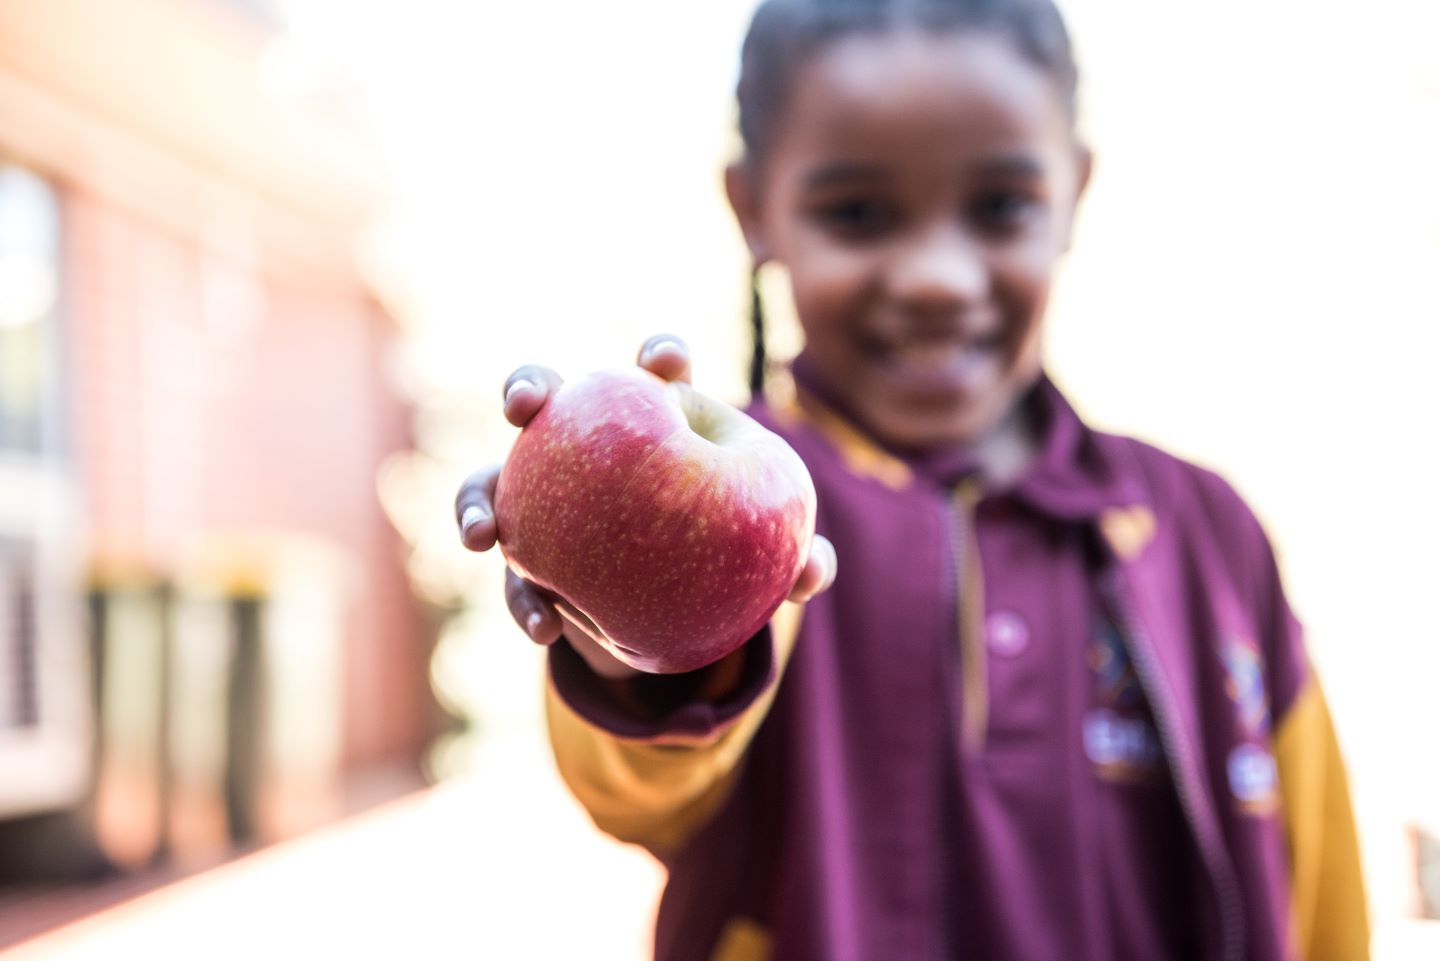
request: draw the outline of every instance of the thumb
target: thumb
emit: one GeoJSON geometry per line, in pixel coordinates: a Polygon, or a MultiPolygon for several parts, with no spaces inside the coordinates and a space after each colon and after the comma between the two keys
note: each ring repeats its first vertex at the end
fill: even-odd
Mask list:
{"type": "Polygon", "coordinates": [[[817,534],[813,540],[810,556],[798,579],[789,597],[790,601],[803,602],[828,589],[834,582],[838,569],[838,558],[832,542],[822,535],[817,534]]]}

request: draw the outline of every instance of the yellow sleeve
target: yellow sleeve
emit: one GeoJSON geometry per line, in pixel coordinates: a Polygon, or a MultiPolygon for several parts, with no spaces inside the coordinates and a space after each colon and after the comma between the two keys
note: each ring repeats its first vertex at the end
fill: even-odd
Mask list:
{"type": "Polygon", "coordinates": [[[1356,832],[1346,776],[1330,714],[1321,689],[1313,674],[1277,728],[1276,751],[1292,866],[1292,900],[1299,957],[1305,961],[1363,961],[1369,957],[1370,931],[1356,832]]]}
{"type": "Polygon", "coordinates": [[[769,688],[728,726],[706,738],[682,737],[638,740],[623,738],[593,725],[576,713],[556,692],[553,681],[546,684],[546,712],[553,752],[563,779],[600,828],[620,840],[640,844],[662,857],[681,848],[721,807],[738,777],[746,751],[769,709],[798,634],[801,606],[786,602],[771,622],[776,671],[769,688]]]}

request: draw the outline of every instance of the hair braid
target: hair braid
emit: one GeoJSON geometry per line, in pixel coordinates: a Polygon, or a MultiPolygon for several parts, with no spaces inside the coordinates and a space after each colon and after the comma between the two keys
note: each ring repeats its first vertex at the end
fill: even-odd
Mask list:
{"type": "Polygon", "coordinates": [[[750,315],[752,344],[752,351],[749,378],[749,385],[752,398],[760,398],[764,393],[767,365],[765,341],[765,326],[760,281],[759,265],[752,268],[750,281],[751,289],[750,315]]]}

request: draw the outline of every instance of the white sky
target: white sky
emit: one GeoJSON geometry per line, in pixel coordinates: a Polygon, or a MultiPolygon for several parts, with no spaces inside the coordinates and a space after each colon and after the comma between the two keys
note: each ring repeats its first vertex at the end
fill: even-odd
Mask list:
{"type": "MultiPolygon", "coordinates": [[[[507,3],[420,2],[360,5],[324,0],[292,3],[294,29],[301,41],[357,63],[402,191],[403,207],[385,245],[388,260],[403,264],[427,338],[419,342],[420,360],[429,383],[458,388],[481,380],[494,383],[520,361],[543,357],[554,366],[627,362],[642,336],[661,328],[678,329],[697,342],[703,375],[739,368],[738,356],[714,357],[726,341],[714,333],[743,323],[734,315],[745,274],[720,195],[719,166],[730,137],[731,96],[740,36],[752,5],[745,0],[507,3]]],[[[732,392],[741,386],[737,372],[722,387],[732,392]]]]}

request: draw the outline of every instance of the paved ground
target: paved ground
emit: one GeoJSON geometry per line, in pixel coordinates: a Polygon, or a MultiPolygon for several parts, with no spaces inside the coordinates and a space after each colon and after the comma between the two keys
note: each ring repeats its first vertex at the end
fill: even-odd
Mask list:
{"type": "Polygon", "coordinates": [[[277,846],[118,906],[2,953],[7,961],[63,961],[99,958],[389,957],[531,959],[585,958],[589,961],[638,961],[649,956],[649,932],[662,873],[648,856],[601,837],[555,779],[540,733],[515,732],[486,741],[474,775],[408,798],[288,844],[277,846]]]}

